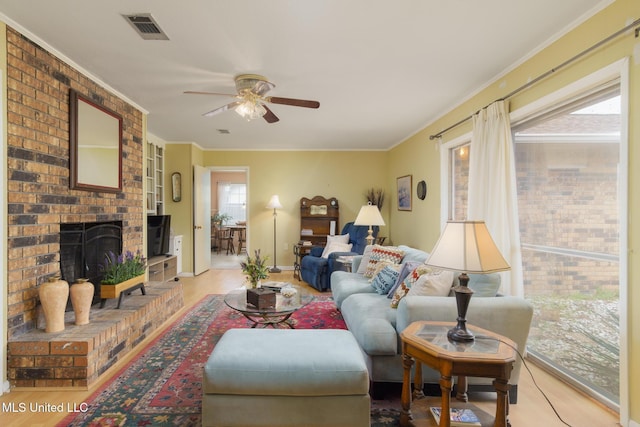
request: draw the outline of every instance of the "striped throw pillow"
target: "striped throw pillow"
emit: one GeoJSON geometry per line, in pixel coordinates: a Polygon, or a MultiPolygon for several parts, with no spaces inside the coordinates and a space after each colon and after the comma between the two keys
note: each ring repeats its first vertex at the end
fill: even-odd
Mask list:
{"type": "Polygon", "coordinates": [[[375,273],[377,263],[384,260],[390,261],[395,264],[399,264],[405,252],[396,247],[390,246],[375,245],[371,251],[370,259],[363,277],[373,278],[375,273]]]}

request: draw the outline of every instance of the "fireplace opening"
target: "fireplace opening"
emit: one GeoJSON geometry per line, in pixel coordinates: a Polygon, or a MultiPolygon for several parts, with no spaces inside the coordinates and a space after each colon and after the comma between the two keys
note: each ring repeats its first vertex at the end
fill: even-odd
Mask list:
{"type": "Polygon", "coordinates": [[[74,223],[60,224],[60,259],[62,279],[71,284],[80,278],[86,278],[94,285],[95,289],[93,304],[100,302],[100,284],[104,276],[103,269],[107,254],[111,252],[118,254],[122,254],[122,221],[110,221],[108,222],[86,223],[74,223]]]}

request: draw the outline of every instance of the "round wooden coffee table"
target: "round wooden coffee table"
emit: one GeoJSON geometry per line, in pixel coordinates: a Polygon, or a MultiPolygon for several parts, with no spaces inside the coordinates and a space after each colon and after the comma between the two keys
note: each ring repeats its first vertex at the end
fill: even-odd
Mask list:
{"type": "Polygon", "coordinates": [[[270,326],[275,328],[279,325],[287,326],[292,329],[296,328],[290,320],[291,315],[308,304],[315,298],[300,287],[292,284],[291,285],[297,292],[292,298],[285,298],[280,292],[276,292],[276,302],[275,307],[271,308],[259,309],[247,302],[246,289],[245,287],[232,290],[225,296],[224,301],[226,305],[240,313],[253,323],[252,329],[260,325],[264,327],[270,326]]]}

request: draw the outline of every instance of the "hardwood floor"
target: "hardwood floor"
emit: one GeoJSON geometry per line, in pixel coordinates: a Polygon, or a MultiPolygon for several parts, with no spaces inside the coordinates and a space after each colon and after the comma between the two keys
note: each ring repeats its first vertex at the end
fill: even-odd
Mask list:
{"type": "MultiPolygon", "coordinates": [[[[0,420],[3,427],[44,426],[53,426],[67,415],[67,410],[80,407],[103,383],[107,381],[136,355],[135,351],[127,357],[113,366],[93,388],[87,391],[13,391],[0,397],[0,420]],[[31,410],[31,405],[46,405],[48,410],[31,410]],[[53,412],[62,404],[63,413],[53,412]]],[[[543,390],[567,424],[576,427],[612,427],[618,425],[618,415],[591,400],[533,365],[529,364],[537,383],[543,390]]],[[[165,326],[143,341],[137,348],[142,349],[181,315],[208,294],[223,294],[242,285],[244,278],[239,270],[223,270],[215,269],[206,272],[195,278],[182,278],[184,289],[185,307],[166,322],[165,326]]],[[[510,406],[510,420],[514,427],[562,426],[551,408],[537,389],[528,373],[523,369],[520,376],[518,404],[510,406]]],[[[492,414],[495,409],[495,396],[490,393],[478,393],[469,396],[475,405],[492,414]]],[[[272,274],[271,280],[294,281],[292,271],[285,271],[279,274],[272,274]]],[[[420,412],[418,403],[415,409],[415,426],[427,425],[426,420],[420,412]]],[[[310,292],[319,293],[311,288],[310,292]]]]}

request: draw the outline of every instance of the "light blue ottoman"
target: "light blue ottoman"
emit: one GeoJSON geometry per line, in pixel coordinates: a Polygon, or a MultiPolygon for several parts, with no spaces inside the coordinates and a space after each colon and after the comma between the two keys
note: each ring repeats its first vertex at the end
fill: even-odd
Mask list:
{"type": "Polygon", "coordinates": [[[370,426],[370,415],[369,378],[364,358],[355,339],[349,331],[342,330],[231,329],[224,334],[215,347],[204,368],[202,411],[202,426],[279,426],[322,426],[344,427],[370,426]]]}

